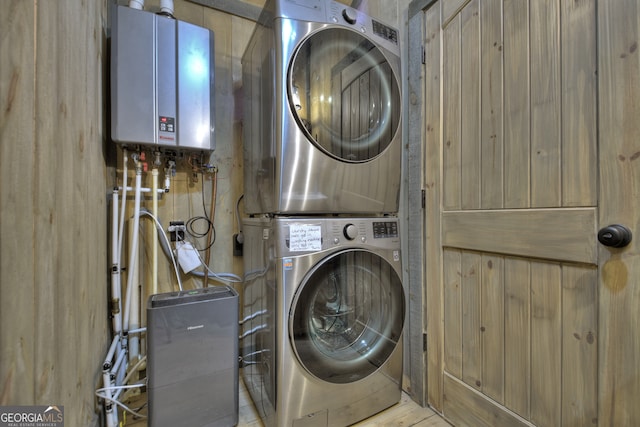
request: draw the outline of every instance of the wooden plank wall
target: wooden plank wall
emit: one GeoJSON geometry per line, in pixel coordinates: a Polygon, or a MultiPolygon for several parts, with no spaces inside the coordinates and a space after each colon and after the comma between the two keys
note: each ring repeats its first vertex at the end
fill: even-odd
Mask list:
{"type": "Polygon", "coordinates": [[[107,260],[106,191],[108,172],[105,162],[104,91],[106,6],[104,2],[86,2],[75,0],[48,2],[11,0],[3,2],[0,20],[0,204],[0,405],[64,405],[66,425],[91,425],[97,422],[93,393],[98,384],[101,360],[108,344],[106,298],[107,260]]]}

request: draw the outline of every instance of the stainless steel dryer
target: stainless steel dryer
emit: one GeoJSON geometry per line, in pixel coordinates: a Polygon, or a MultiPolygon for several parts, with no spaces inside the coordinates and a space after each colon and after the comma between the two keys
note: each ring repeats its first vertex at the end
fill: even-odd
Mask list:
{"type": "Polygon", "coordinates": [[[339,2],[328,0],[268,0],[243,57],[245,205],[246,213],[299,214],[348,213],[365,215],[398,212],[401,176],[401,110],[399,34],[397,30],[339,2]]]}
{"type": "Polygon", "coordinates": [[[309,427],[346,426],[366,418],[398,402],[401,395],[402,360],[402,334],[405,315],[405,296],[401,280],[401,259],[397,217],[376,218],[295,218],[247,219],[244,224],[246,281],[243,291],[243,322],[241,344],[244,382],[266,427],[309,427]]]}

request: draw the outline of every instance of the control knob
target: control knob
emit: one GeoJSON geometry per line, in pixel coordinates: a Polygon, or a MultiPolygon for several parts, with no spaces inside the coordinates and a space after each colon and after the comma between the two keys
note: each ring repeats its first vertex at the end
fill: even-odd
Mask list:
{"type": "Polygon", "coordinates": [[[354,10],[345,8],[342,12],[342,15],[346,22],[352,25],[356,23],[357,18],[357,14],[354,10]]]}
{"type": "Polygon", "coordinates": [[[343,232],[345,238],[349,240],[353,240],[357,237],[358,233],[357,227],[353,224],[348,224],[344,227],[343,232]]]}

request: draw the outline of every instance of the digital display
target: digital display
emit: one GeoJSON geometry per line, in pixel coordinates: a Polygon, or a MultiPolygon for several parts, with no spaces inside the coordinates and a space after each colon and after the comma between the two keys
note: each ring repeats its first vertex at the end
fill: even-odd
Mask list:
{"type": "Polygon", "coordinates": [[[159,118],[159,130],[163,132],[175,132],[175,118],[171,117],[161,116],[159,118]]]}

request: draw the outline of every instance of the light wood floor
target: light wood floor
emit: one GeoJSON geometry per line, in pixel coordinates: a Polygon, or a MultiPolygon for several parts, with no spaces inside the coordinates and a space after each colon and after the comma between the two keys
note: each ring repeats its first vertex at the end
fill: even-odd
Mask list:
{"type": "MultiPolygon", "coordinates": [[[[353,425],[353,427],[388,427],[392,426],[403,427],[450,427],[450,424],[445,421],[429,408],[423,408],[411,400],[407,393],[402,393],[401,401],[397,404],[380,413],[361,422],[353,425]]],[[[264,427],[241,380],[239,383],[239,418],[238,427],[264,427]]],[[[131,415],[127,415],[125,426],[145,427],[147,424],[145,419],[133,420],[131,415]]],[[[133,407],[137,407],[142,406],[146,399],[146,395],[140,395],[133,398],[131,402],[126,402],[133,407]]],[[[139,412],[146,414],[146,407],[139,412]]]]}

